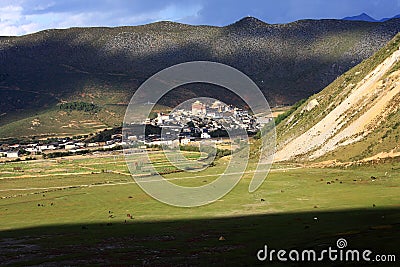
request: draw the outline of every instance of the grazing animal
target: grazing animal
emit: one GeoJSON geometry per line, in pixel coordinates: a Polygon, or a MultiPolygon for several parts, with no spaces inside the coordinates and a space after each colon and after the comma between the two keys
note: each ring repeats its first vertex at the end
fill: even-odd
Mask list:
{"type": "Polygon", "coordinates": [[[331,184],[331,182],[327,182],[327,184],[331,184]]]}
{"type": "Polygon", "coordinates": [[[266,199],[261,199],[261,202],[264,202],[265,200],[266,199]]]}
{"type": "Polygon", "coordinates": [[[372,205],[375,209],[376,205],[375,204],[372,205]]]}
{"type": "Polygon", "coordinates": [[[371,176],[372,181],[373,180],[376,180],[376,177],[375,176],[371,176]]]}

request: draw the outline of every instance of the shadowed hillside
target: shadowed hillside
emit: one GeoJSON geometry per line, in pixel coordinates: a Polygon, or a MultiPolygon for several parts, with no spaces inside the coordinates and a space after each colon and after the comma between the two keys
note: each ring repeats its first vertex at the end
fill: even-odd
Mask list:
{"type": "MultiPolygon", "coordinates": [[[[0,37],[0,126],[23,118],[36,119],[30,117],[53,108],[60,102],[81,101],[96,104],[103,107],[101,114],[105,119],[89,118],[99,124],[110,126],[122,121],[123,109],[114,107],[126,104],[138,86],[157,71],[178,63],[196,60],[208,60],[228,64],[242,71],[251,77],[263,91],[271,105],[292,104],[298,100],[318,92],[341,74],[370,56],[390,40],[400,29],[399,19],[390,20],[383,23],[375,23],[334,20],[306,20],[280,25],[270,25],[254,18],[248,17],[226,27],[193,26],[170,22],[159,22],[141,26],[109,28],[73,28],[65,30],[48,30],[20,37],[0,37]],[[108,121],[109,114],[115,114],[115,119],[108,121]]],[[[198,95],[225,98],[226,94],[212,87],[202,88],[190,86],[173,93],[165,98],[161,104],[172,106],[184,99],[198,95]]],[[[55,129],[50,129],[27,133],[27,135],[52,133],[55,129]]],[[[26,131],[15,124],[9,129],[19,129],[20,134],[26,131]]],[[[235,96],[226,97],[235,103],[235,96]]]]}

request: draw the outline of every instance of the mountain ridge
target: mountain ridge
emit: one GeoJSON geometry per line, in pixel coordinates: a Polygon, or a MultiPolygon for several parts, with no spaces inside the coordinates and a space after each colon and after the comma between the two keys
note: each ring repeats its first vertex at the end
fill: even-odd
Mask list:
{"type": "MultiPolygon", "coordinates": [[[[33,34],[17,37],[0,37],[0,127],[13,123],[5,130],[0,132],[0,136],[23,133],[27,135],[46,134],[41,129],[18,121],[36,116],[40,117],[42,112],[56,110],[59,103],[75,101],[92,102],[102,107],[101,124],[112,126],[123,119],[123,104],[127,104],[135,89],[150,76],[167,67],[183,62],[201,60],[220,62],[234,67],[248,75],[260,88],[272,106],[289,105],[320,91],[337,77],[370,56],[389,41],[400,29],[400,20],[392,20],[382,23],[355,22],[339,20],[304,20],[286,24],[268,24],[254,18],[245,18],[225,27],[205,26],[195,26],[170,22],[160,22],[139,26],[79,28],[48,30],[33,34]],[[115,119],[109,122],[107,114],[115,114],[115,119]],[[11,129],[21,127],[19,131],[11,129]]],[[[184,100],[197,96],[218,97],[227,102],[237,104],[239,99],[220,88],[193,85],[180,88],[163,98],[161,104],[173,106],[184,100]]],[[[52,121],[46,131],[57,133],[56,122],[52,121]]],[[[51,117],[61,120],[61,115],[55,114],[51,117]]],[[[77,128],[74,132],[79,132],[79,122],[77,128]]]]}
{"type": "Polygon", "coordinates": [[[374,22],[384,22],[389,20],[394,19],[400,18],[400,14],[394,16],[389,18],[383,18],[379,20],[376,19],[370,16],[366,13],[362,13],[359,15],[346,17],[341,20],[355,21],[359,21],[374,22]]]}

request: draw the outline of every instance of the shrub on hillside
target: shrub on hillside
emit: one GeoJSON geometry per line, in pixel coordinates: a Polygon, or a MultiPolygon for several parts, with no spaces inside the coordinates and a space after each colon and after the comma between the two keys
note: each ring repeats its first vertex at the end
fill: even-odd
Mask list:
{"type": "Polygon", "coordinates": [[[292,114],[303,104],[308,100],[306,99],[302,99],[294,104],[289,110],[284,113],[277,116],[275,120],[275,125],[278,125],[280,123],[292,114]]]}

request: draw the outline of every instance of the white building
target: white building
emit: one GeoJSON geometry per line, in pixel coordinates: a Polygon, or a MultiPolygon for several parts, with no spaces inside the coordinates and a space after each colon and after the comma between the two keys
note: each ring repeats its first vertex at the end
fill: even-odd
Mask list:
{"type": "Polygon", "coordinates": [[[207,117],[214,118],[216,117],[216,113],[214,112],[207,112],[207,117]]]}
{"type": "Polygon", "coordinates": [[[187,145],[191,143],[191,142],[195,140],[195,138],[193,137],[187,137],[180,139],[180,144],[183,145],[187,145]]]}
{"type": "Polygon", "coordinates": [[[162,113],[158,113],[157,122],[158,124],[162,124],[168,121],[170,121],[170,116],[167,114],[162,113]]]}
{"type": "MultiPolygon", "coordinates": [[[[37,151],[53,150],[54,150],[57,148],[53,145],[41,145],[37,147],[37,151]]],[[[27,151],[29,151],[28,149],[27,151]]]]}
{"type": "Polygon", "coordinates": [[[159,146],[163,145],[170,146],[174,144],[174,143],[178,141],[176,140],[156,140],[158,141],[153,141],[146,144],[153,145],[159,145],[159,146]]]}
{"type": "Polygon", "coordinates": [[[17,158],[19,157],[19,153],[21,152],[18,151],[9,151],[5,153],[6,155],[6,157],[11,158],[17,158]]]}
{"type": "Polygon", "coordinates": [[[74,144],[65,144],[65,149],[67,150],[71,150],[76,148],[76,145],[74,144]]]}
{"type": "Polygon", "coordinates": [[[201,134],[201,138],[204,139],[210,139],[211,137],[209,133],[204,132],[202,133],[201,134]]]}
{"type": "Polygon", "coordinates": [[[40,152],[38,148],[34,147],[29,147],[25,148],[25,150],[31,153],[33,153],[40,152]]]}
{"type": "Polygon", "coordinates": [[[77,146],[80,147],[84,147],[87,145],[83,142],[79,142],[74,144],[77,146]]]}
{"type": "Polygon", "coordinates": [[[88,142],[87,147],[97,147],[100,145],[98,143],[94,142],[90,143],[89,144],[88,142]]]}

